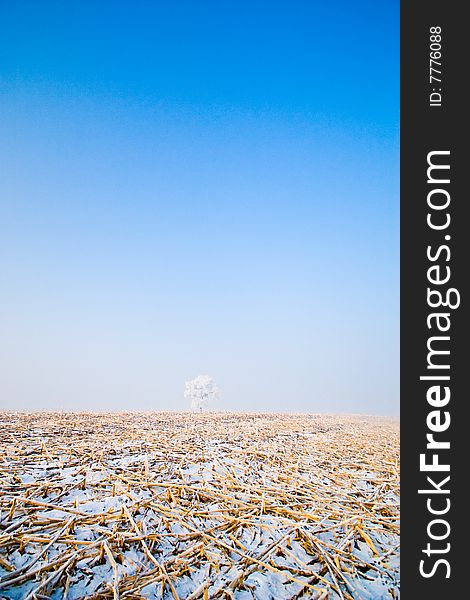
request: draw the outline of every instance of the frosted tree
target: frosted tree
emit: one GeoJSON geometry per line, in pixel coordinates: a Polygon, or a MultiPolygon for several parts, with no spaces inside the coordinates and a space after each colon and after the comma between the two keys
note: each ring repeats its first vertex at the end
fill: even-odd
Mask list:
{"type": "Polygon", "coordinates": [[[208,406],[209,402],[217,399],[219,395],[219,391],[215,382],[209,375],[198,375],[196,378],[185,383],[184,397],[191,399],[191,408],[197,412],[201,412],[208,406]]]}

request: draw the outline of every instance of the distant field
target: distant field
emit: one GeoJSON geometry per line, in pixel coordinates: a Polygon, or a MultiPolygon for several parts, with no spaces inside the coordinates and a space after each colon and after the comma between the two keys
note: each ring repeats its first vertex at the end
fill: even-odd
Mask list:
{"type": "Polygon", "coordinates": [[[398,598],[399,591],[399,421],[375,417],[322,415],[145,413],[98,414],[56,413],[0,413],[0,598],[30,599],[129,598],[225,598],[270,600],[287,598],[370,599],[398,598]]]}

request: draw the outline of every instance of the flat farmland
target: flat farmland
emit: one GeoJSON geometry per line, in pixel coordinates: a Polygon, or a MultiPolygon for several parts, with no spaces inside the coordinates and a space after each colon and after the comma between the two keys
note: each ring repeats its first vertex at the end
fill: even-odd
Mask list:
{"type": "Polygon", "coordinates": [[[399,597],[399,428],[398,419],[362,416],[225,413],[5,413],[0,413],[0,598],[21,599],[181,598],[186,600],[215,598],[258,599],[382,599],[399,597]]]}

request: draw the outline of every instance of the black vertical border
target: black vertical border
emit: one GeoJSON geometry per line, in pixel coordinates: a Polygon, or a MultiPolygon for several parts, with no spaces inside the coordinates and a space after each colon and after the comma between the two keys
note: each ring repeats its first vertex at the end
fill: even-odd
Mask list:
{"type": "MultiPolygon", "coordinates": [[[[470,56],[468,49],[470,27],[463,14],[466,3],[429,1],[401,2],[401,179],[400,183],[401,239],[401,331],[401,516],[401,597],[405,599],[438,599],[470,597],[466,580],[470,573],[464,542],[470,534],[470,525],[466,509],[469,502],[465,489],[470,481],[468,465],[470,432],[466,419],[468,396],[464,381],[466,371],[470,371],[470,354],[467,347],[468,331],[467,298],[470,256],[470,222],[465,219],[470,198],[463,186],[468,174],[466,141],[468,125],[465,91],[469,70],[464,59],[470,56]],[[461,296],[461,306],[455,310],[450,310],[451,321],[449,349],[451,400],[445,410],[449,410],[451,418],[450,428],[439,438],[450,440],[450,450],[441,451],[442,461],[446,456],[450,462],[450,492],[451,508],[445,516],[452,528],[449,537],[441,542],[429,540],[426,526],[434,518],[426,508],[427,496],[418,494],[418,489],[430,487],[419,467],[419,454],[426,451],[427,415],[433,408],[427,403],[426,392],[430,384],[418,378],[426,374],[428,329],[426,318],[432,310],[427,305],[427,270],[430,265],[426,255],[427,245],[435,247],[445,243],[444,234],[450,234],[451,259],[447,264],[451,267],[450,286],[459,289],[461,296]],[[451,225],[445,232],[432,231],[427,225],[427,195],[430,189],[426,176],[428,151],[450,150],[450,183],[446,188],[451,194],[451,225]],[[429,81],[430,29],[438,25],[442,30],[442,86],[442,107],[429,107],[429,95],[432,87],[429,81]],[[432,577],[424,578],[419,571],[420,560],[426,559],[426,570],[439,558],[448,559],[450,566],[450,578],[446,578],[447,570],[442,564],[432,577]],[[428,542],[435,548],[442,548],[450,542],[450,552],[427,557],[423,552],[428,542]]],[[[442,479],[443,473],[436,473],[436,481],[442,479]]]]}

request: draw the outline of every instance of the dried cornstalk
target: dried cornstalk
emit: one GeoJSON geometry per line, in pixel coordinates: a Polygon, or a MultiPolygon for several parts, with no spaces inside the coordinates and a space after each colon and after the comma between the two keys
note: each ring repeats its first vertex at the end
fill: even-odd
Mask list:
{"type": "Polygon", "coordinates": [[[327,600],[358,599],[364,590],[368,597],[397,598],[399,587],[399,431],[397,421],[385,418],[323,415],[127,413],[116,414],[72,413],[0,413],[0,589],[19,597],[30,598],[52,595],[97,598],[147,598],[159,589],[165,600],[183,598],[208,600],[217,597],[236,598],[240,590],[251,590],[256,599],[263,589],[280,600],[307,597],[327,600]]]}

